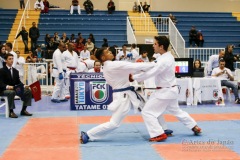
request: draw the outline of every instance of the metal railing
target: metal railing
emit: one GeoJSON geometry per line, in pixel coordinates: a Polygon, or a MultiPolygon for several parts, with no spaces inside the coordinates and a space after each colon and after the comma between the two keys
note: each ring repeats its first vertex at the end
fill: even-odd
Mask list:
{"type": "MultiPolygon", "coordinates": [[[[22,26],[25,26],[26,22],[26,18],[29,18],[29,13],[28,13],[30,9],[30,0],[28,0],[25,6],[25,8],[22,15],[21,19],[19,23],[19,25],[14,38],[18,36],[17,35],[19,32],[22,26]]],[[[16,39],[14,39],[13,46],[13,50],[17,50],[18,50],[18,40],[16,39]],[[15,48],[15,43],[16,45],[16,49],[15,48]]]]}
{"type": "Polygon", "coordinates": [[[173,49],[178,56],[179,57],[183,58],[186,57],[185,52],[185,41],[180,33],[170,18],[168,19],[169,25],[169,39],[173,49]]]}
{"type": "Polygon", "coordinates": [[[135,35],[133,31],[133,29],[130,22],[129,17],[127,17],[127,38],[128,44],[132,44],[133,43],[137,44],[137,41],[135,35]]]}
{"type": "Polygon", "coordinates": [[[201,60],[201,62],[206,62],[208,61],[210,56],[212,55],[219,54],[220,51],[223,50],[225,51],[225,48],[186,48],[186,52],[185,53],[186,57],[193,58],[194,60],[197,59],[201,60]]]}

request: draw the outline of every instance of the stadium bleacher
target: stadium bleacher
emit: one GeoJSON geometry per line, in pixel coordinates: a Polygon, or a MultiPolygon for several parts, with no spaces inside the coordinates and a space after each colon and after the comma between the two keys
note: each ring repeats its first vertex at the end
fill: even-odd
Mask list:
{"type": "Polygon", "coordinates": [[[115,45],[121,46],[127,42],[126,29],[126,23],[127,11],[117,11],[113,13],[115,14],[110,15],[105,11],[94,11],[94,14],[88,16],[84,10],[80,16],[75,12],[72,16],[69,12],[69,10],[52,10],[47,14],[41,14],[38,26],[40,30],[40,34],[39,43],[44,43],[44,38],[47,33],[53,36],[54,32],[58,32],[60,37],[64,31],[70,39],[70,34],[75,34],[75,38],[79,32],[80,32],[84,38],[88,38],[88,37],[91,32],[94,36],[96,43],[95,45],[98,47],[101,47],[103,43],[103,38],[107,38],[110,46],[115,45]]]}
{"type": "Polygon", "coordinates": [[[8,38],[8,36],[10,32],[14,21],[18,10],[16,9],[0,9],[0,42],[6,42],[6,41],[8,38]]]}
{"type": "Polygon", "coordinates": [[[220,48],[224,47],[228,44],[232,44],[236,46],[238,46],[240,42],[240,22],[235,19],[237,18],[232,16],[232,13],[228,12],[223,13],[217,12],[150,12],[150,13],[152,17],[157,17],[160,13],[164,17],[169,17],[167,16],[171,13],[176,17],[178,21],[177,25],[176,25],[179,31],[182,35],[186,42],[186,47],[190,47],[188,42],[189,37],[188,35],[192,25],[194,25],[198,31],[200,29],[203,34],[205,42],[204,43],[204,47],[220,47],[220,48]]]}

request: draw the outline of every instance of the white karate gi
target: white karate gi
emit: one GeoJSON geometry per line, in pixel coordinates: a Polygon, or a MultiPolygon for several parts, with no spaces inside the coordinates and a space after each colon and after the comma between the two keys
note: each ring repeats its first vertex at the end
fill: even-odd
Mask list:
{"type": "Polygon", "coordinates": [[[34,9],[39,9],[44,10],[44,5],[42,1],[38,2],[37,0],[34,5],[34,9]]]}
{"type": "Polygon", "coordinates": [[[93,68],[94,66],[94,64],[95,60],[87,59],[88,60],[84,60],[84,62],[86,65],[88,69],[88,70],[93,68]]]}
{"type": "Polygon", "coordinates": [[[123,51],[120,51],[116,56],[116,60],[119,61],[133,61],[127,57],[127,55],[131,52],[127,51],[126,50],[126,57],[125,57],[120,60],[120,57],[124,56],[124,55],[123,51]]]}
{"type": "Polygon", "coordinates": [[[55,77],[55,84],[53,92],[51,99],[56,99],[61,100],[65,99],[65,81],[66,75],[64,71],[65,70],[66,72],[66,66],[63,58],[62,55],[61,51],[58,49],[57,48],[53,54],[53,67],[52,76],[55,77]],[[62,73],[64,78],[61,81],[59,78],[59,73],[62,73]]]}
{"type": "Polygon", "coordinates": [[[46,69],[44,65],[38,65],[37,63],[35,64],[29,64],[28,67],[28,85],[29,85],[35,82],[39,79],[42,78],[44,73],[46,73],[46,69]],[[38,72],[39,71],[41,72],[38,72]]]}
{"type": "Polygon", "coordinates": [[[68,95],[70,95],[69,89],[70,83],[70,78],[69,80],[70,73],[72,73],[79,72],[80,68],[78,67],[80,67],[78,59],[78,56],[76,52],[74,51],[72,51],[72,55],[69,51],[70,50],[67,50],[63,52],[62,56],[64,60],[64,62],[67,68],[66,69],[66,78],[65,83],[66,81],[65,86],[66,84],[65,89],[65,96],[68,95]],[[75,70],[72,69],[75,68],[75,70]]]}
{"type": "Polygon", "coordinates": [[[17,54],[13,51],[8,52],[13,55],[13,63],[12,67],[16,68],[17,60],[17,54]]]}
{"type": "Polygon", "coordinates": [[[135,62],[135,59],[136,61],[139,56],[139,54],[137,50],[136,49],[132,49],[131,51],[132,55],[132,62],[135,62]]]}
{"type": "MultiPolygon", "coordinates": [[[[87,132],[88,135],[91,141],[92,140],[99,139],[119,127],[121,122],[128,113],[132,105],[135,109],[140,105],[140,101],[137,98],[136,94],[132,91],[128,90],[129,91],[118,92],[114,92],[113,95],[113,99],[112,103],[108,106],[108,110],[112,111],[112,116],[109,122],[104,123],[93,128],[87,132]]],[[[135,73],[136,71],[145,70],[143,71],[148,70],[154,66],[153,64],[149,63],[133,63],[121,61],[105,61],[104,64],[103,70],[103,74],[107,83],[114,89],[120,89],[125,88],[130,86],[129,78],[129,74],[131,73],[135,73]]]]}
{"type": "Polygon", "coordinates": [[[89,59],[90,59],[90,53],[87,49],[86,52],[83,50],[80,52],[80,59],[84,60],[89,59]]]}
{"type": "Polygon", "coordinates": [[[70,14],[73,14],[73,10],[78,10],[78,14],[80,15],[81,14],[81,10],[80,5],[75,6],[71,5],[70,10],[70,14]]]}
{"type": "MultiPolygon", "coordinates": [[[[94,68],[93,68],[89,70],[87,71],[89,72],[95,72],[94,68]]],[[[100,68],[100,72],[103,72],[102,67],[100,68]]]]}
{"type": "Polygon", "coordinates": [[[132,76],[135,80],[142,81],[150,77],[155,76],[155,83],[157,87],[163,87],[157,90],[151,94],[150,98],[147,102],[142,111],[142,115],[147,128],[151,138],[158,136],[164,133],[163,127],[159,123],[158,117],[162,115],[165,110],[167,110],[178,118],[184,125],[190,129],[192,129],[196,124],[195,120],[190,117],[189,114],[179,108],[177,96],[178,96],[178,87],[176,86],[175,71],[175,62],[174,58],[171,53],[172,52],[167,52],[160,56],[157,60],[157,66],[147,71],[147,72],[132,76]]]}
{"type": "Polygon", "coordinates": [[[22,57],[20,56],[17,60],[16,68],[19,72],[19,76],[22,83],[24,79],[24,67],[25,61],[24,57],[22,57]]]}

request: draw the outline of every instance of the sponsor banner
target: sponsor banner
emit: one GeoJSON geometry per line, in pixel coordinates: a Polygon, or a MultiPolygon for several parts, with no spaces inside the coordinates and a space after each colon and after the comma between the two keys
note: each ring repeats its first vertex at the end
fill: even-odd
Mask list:
{"type": "Polygon", "coordinates": [[[112,89],[106,82],[102,73],[97,73],[91,72],[93,73],[88,72],[90,73],[72,73],[70,76],[70,93],[71,97],[70,101],[71,103],[70,108],[71,106],[71,110],[105,110],[107,109],[107,105],[111,103],[112,101],[112,89]]]}

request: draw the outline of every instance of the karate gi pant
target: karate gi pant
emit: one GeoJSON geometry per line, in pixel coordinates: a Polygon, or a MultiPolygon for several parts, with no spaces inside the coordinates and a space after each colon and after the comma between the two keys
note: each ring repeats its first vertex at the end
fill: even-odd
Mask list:
{"type": "Polygon", "coordinates": [[[73,10],[78,10],[78,14],[80,15],[81,14],[81,10],[79,5],[77,6],[75,6],[71,5],[70,10],[70,14],[73,14],[73,10]]]}
{"type": "Polygon", "coordinates": [[[177,117],[179,121],[183,123],[187,128],[191,129],[196,125],[197,125],[196,121],[186,112],[180,109],[178,104],[178,100],[176,99],[159,99],[154,96],[152,96],[147,102],[142,111],[142,116],[144,120],[146,126],[151,138],[158,136],[164,133],[164,129],[161,123],[161,116],[164,112],[166,110],[170,112],[172,114],[177,117]]]}
{"type": "Polygon", "coordinates": [[[52,95],[51,99],[56,99],[61,100],[65,99],[65,79],[60,80],[58,77],[55,77],[55,84],[52,95]]]}
{"type": "MultiPolygon", "coordinates": [[[[104,123],[97,126],[88,131],[87,130],[88,137],[89,135],[90,140],[100,139],[111,132],[119,127],[122,121],[126,116],[130,110],[131,106],[131,101],[127,94],[126,98],[124,98],[121,96],[123,98],[121,98],[119,98],[111,103],[115,103],[110,105],[113,107],[111,108],[115,108],[112,112],[112,116],[109,122],[104,123]]],[[[124,94],[119,94],[121,95],[123,95],[124,94]]],[[[120,95],[117,93],[116,93],[116,94],[120,95]]],[[[115,97],[114,98],[115,100],[115,97]]]]}

